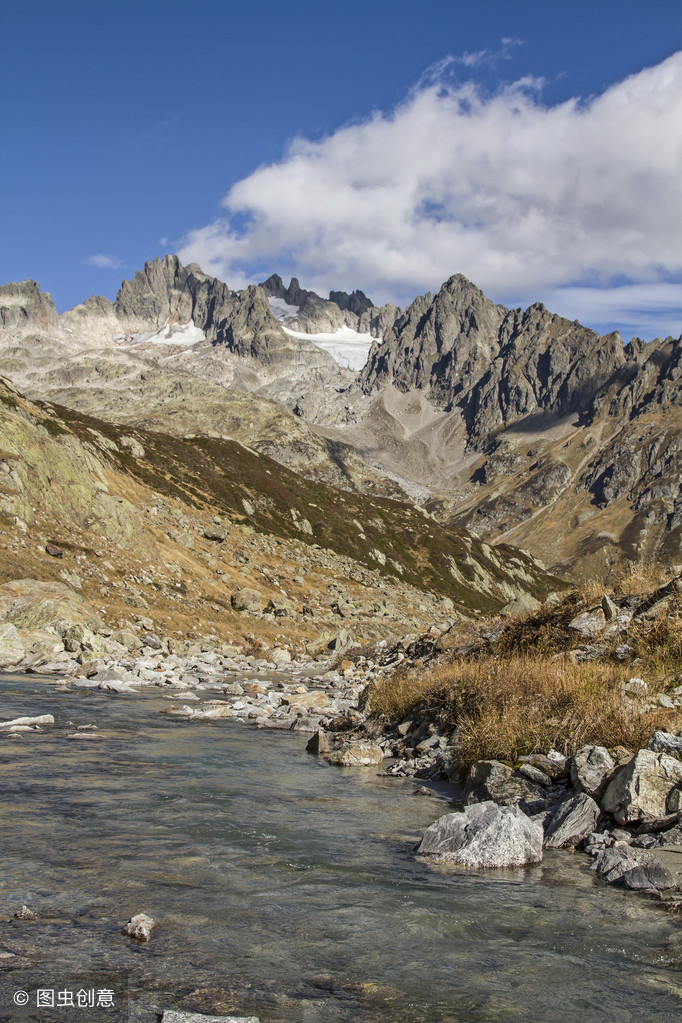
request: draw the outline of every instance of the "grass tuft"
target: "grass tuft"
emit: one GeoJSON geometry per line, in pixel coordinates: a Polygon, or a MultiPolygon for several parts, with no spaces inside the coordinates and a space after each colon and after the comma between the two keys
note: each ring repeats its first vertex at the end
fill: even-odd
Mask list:
{"type": "Polygon", "coordinates": [[[432,716],[447,728],[457,732],[457,759],[463,773],[479,759],[496,759],[514,765],[522,755],[554,749],[568,756],[585,744],[600,744],[609,747],[622,746],[634,750],[646,745],[654,729],[670,729],[681,724],[680,711],[649,707],[624,695],[622,687],[632,673],[625,665],[611,663],[575,663],[567,653],[550,658],[526,654],[499,657],[489,656],[474,660],[456,660],[424,670],[404,670],[378,682],[372,696],[372,709],[390,721],[398,722],[412,716],[432,716]]]}

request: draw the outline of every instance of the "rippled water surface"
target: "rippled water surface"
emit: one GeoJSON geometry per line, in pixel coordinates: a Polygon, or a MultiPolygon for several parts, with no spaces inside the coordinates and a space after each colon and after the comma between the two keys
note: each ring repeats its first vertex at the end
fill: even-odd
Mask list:
{"type": "Polygon", "coordinates": [[[71,1015],[13,1015],[6,1005],[14,990],[110,973],[117,984],[129,983],[130,1020],[152,1022],[163,1007],[210,1013],[254,1013],[265,1023],[510,1023],[584,1021],[588,1023],[664,1023],[681,1019],[682,929],[678,921],[633,895],[597,886],[582,854],[551,853],[540,866],[528,870],[464,874],[431,867],[413,859],[414,844],[425,827],[450,807],[437,800],[413,795],[413,782],[377,778],[374,769],[334,769],[305,753],[305,735],[249,729],[228,721],[182,722],[157,713],[165,703],[155,695],[116,696],[95,691],[65,692],[36,678],[3,678],[1,719],[20,714],[54,713],[55,728],[14,738],[0,735],[1,844],[0,849],[0,947],[18,955],[19,966],[2,972],[2,1018],[64,1022],[71,1015]],[[123,922],[143,910],[158,921],[151,943],[139,946],[119,933],[123,922]],[[80,724],[97,723],[99,739],[68,739],[80,724]],[[37,921],[14,921],[13,914],[24,902],[38,913],[37,921]]]}

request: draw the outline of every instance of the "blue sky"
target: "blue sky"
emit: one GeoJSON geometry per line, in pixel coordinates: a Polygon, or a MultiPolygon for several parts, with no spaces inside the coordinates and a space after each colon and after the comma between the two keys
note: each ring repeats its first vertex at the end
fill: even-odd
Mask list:
{"type": "Polygon", "coordinates": [[[682,331],[682,144],[680,137],[682,6],[678,0],[576,0],[552,3],[518,0],[311,3],[147,2],[29,2],[2,8],[2,233],[0,281],[37,278],[63,311],[94,292],[114,297],[122,279],[165,250],[195,259],[236,287],[274,272],[298,275],[306,286],[362,288],[377,300],[407,299],[462,271],[496,300],[514,305],[542,300],[552,309],[604,330],[613,325],[645,337],[682,331]]]}

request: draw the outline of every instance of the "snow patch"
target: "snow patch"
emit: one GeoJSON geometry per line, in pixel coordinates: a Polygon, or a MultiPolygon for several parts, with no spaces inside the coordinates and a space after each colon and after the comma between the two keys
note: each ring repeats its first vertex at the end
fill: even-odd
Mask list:
{"type": "Polygon", "coordinates": [[[297,315],[299,311],[299,306],[291,305],[281,298],[269,297],[269,301],[271,313],[278,321],[288,317],[297,315]]]}
{"type": "Polygon", "coordinates": [[[283,325],[284,331],[290,336],[300,340],[308,340],[330,353],[340,366],[357,371],[364,367],[373,341],[377,340],[381,343],[380,339],[375,339],[368,333],[360,333],[348,327],[343,327],[332,333],[322,333],[314,334],[290,330],[283,325]]]}
{"type": "Polygon", "coordinates": [[[206,339],[205,333],[190,320],[187,324],[176,323],[169,325],[167,324],[155,331],[134,335],[130,345],[136,345],[147,343],[166,345],[179,345],[192,346],[206,339]]]}

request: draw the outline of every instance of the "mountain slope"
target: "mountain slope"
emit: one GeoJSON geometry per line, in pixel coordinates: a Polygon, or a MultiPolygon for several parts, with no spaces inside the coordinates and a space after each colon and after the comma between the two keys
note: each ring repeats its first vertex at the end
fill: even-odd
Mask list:
{"type": "Polygon", "coordinates": [[[0,573],[3,581],[30,578],[65,583],[105,612],[120,627],[133,613],[146,614],[166,628],[188,634],[200,620],[223,637],[237,640],[249,629],[270,644],[283,630],[289,642],[300,645],[341,627],[350,628],[358,639],[397,635],[451,620],[454,601],[462,610],[496,609],[529,589],[542,596],[556,582],[526,555],[512,549],[492,550],[463,531],[445,529],[409,504],[345,493],[314,483],[229,439],[203,437],[183,439],[156,432],[116,426],[52,404],[30,402],[0,378],[0,573]],[[231,607],[231,595],[246,585],[259,591],[261,609],[270,601],[285,601],[275,615],[243,615],[231,607]],[[50,556],[47,543],[56,544],[62,555],[50,556]]]}

